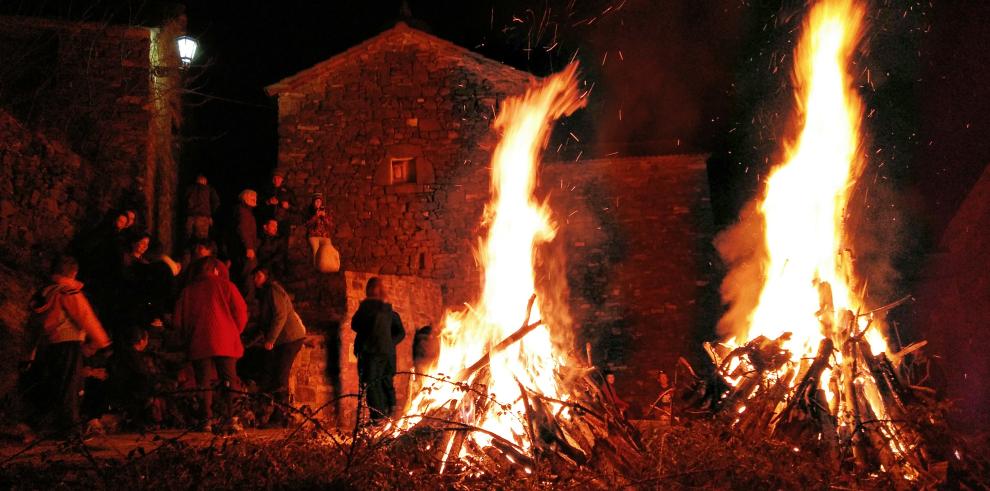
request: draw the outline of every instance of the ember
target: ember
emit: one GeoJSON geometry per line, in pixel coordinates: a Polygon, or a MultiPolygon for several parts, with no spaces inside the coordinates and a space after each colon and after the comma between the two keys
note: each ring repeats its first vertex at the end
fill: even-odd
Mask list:
{"type": "Polygon", "coordinates": [[[795,55],[795,82],[802,124],[795,146],[787,150],[787,161],[770,175],[756,212],[764,224],[762,232],[765,255],[758,284],[739,285],[737,276],[722,288],[759,289],[759,297],[752,311],[740,316],[739,305],[722,323],[731,325],[735,333],[722,344],[706,346],[728,388],[718,404],[736,415],[736,428],[742,432],[762,432],[795,441],[822,441],[834,459],[841,445],[850,444],[857,469],[878,468],[910,480],[926,479],[928,465],[919,435],[903,423],[911,395],[903,386],[883,335],[883,309],[868,312],[864,301],[866,284],[854,276],[849,230],[845,227],[850,192],[862,170],[860,124],[863,109],[846,72],[861,31],[865,8],[850,0],[824,0],[813,7],[795,55]]]}

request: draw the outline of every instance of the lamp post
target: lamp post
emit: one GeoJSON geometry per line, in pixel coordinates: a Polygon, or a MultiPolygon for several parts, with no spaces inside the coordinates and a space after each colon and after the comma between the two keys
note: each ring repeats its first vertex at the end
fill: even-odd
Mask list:
{"type": "Polygon", "coordinates": [[[192,63],[198,49],[198,42],[193,38],[187,35],[183,35],[176,38],[176,44],[181,62],[183,67],[187,67],[192,63]]]}

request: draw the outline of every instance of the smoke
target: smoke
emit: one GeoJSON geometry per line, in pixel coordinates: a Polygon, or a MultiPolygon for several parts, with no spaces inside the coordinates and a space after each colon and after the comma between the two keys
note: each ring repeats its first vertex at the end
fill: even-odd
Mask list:
{"type": "Polygon", "coordinates": [[[723,304],[729,306],[717,325],[717,334],[724,339],[730,336],[745,336],[751,317],[758,303],[766,272],[764,267],[768,259],[768,252],[764,240],[765,219],[758,209],[758,200],[754,199],[741,212],[739,221],[716,236],[715,247],[728,269],[727,273],[720,288],[720,293],[723,304]]]}

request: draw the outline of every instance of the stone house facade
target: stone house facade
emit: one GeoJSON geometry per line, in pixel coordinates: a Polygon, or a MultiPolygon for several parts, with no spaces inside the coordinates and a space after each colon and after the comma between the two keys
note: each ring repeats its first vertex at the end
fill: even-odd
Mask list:
{"type": "MultiPolygon", "coordinates": [[[[484,230],[483,214],[490,197],[490,158],[498,137],[491,125],[502,99],[523,92],[535,78],[401,23],[342,54],[267,87],[279,104],[279,167],[298,198],[321,192],[335,222],[333,240],[342,257],[342,275],[319,275],[311,271],[303,227],[297,227],[289,241],[298,277],[286,284],[311,312],[336,312],[339,329],[328,333],[338,344],[335,390],[347,392],[346,372],[353,368],[347,320],[363,293],[354,281],[375,274],[438,286],[435,291],[420,284],[421,297],[404,299],[407,309],[433,312],[437,294],[442,307],[460,307],[478,295],[481,276],[474,254],[484,230]]],[[[700,332],[710,329],[717,317],[712,219],[704,154],[546,163],[541,170],[537,194],[548,199],[559,228],[557,238],[545,253],[566,256],[566,282],[574,325],[568,334],[583,357],[585,343],[591,343],[594,363],[619,371],[619,388],[635,402],[646,406],[655,395],[646,374],[661,368],[672,371],[678,357],[693,352],[700,332]]],[[[422,323],[441,321],[438,314],[422,323]]]]}
{"type": "Polygon", "coordinates": [[[439,280],[448,305],[469,301],[480,280],[477,274],[463,274],[477,269],[471,252],[478,236],[478,219],[488,199],[488,163],[497,137],[490,125],[498,105],[507,96],[521,93],[534,77],[398,22],[397,26],[328,60],[267,87],[269,93],[279,98],[279,165],[286,173],[286,183],[301,201],[321,191],[335,222],[334,244],[341,252],[343,270],[415,276],[439,280]]]}

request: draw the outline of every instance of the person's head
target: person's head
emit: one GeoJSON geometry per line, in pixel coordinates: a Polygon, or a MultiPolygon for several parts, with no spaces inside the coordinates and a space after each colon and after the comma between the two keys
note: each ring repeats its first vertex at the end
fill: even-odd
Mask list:
{"type": "Polygon", "coordinates": [[[208,240],[201,239],[194,242],[192,248],[192,256],[194,260],[203,258],[208,257],[213,255],[213,251],[211,245],[208,240]]]}
{"type": "Polygon", "coordinates": [[[69,255],[63,255],[58,257],[53,261],[51,271],[52,275],[74,279],[78,273],[79,267],[78,263],[75,258],[69,255]]]}
{"type": "Polygon", "coordinates": [[[257,207],[257,194],[254,190],[246,189],[241,192],[239,196],[242,203],[250,207],[257,207]]]}
{"type": "Polygon", "coordinates": [[[379,277],[371,277],[366,284],[366,297],[372,299],[384,300],[386,294],[384,286],[379,277]]]}
{"type": "Polygon", "coordinates": [[[136,352],[142,352],[146,350],[149,342],[149,336],[147,331],[142,328],[138,327],[131,330],[128,334],[128,342],[136,352]]]}
{"type": "Polygon", "coordinates": [[[142,233],[137,235],[136,235],[131,239],[130,246],[131,254],[137,257],[141,257],[148,251],[151,241],[150,235],[146,233],[142,233]]]}
{"type": "Polygon", "coordinates": [[[265,286],[268,281],[270,277],[269,271],[263,267],[255,268],[252,274],[252,280],[255,287],[260,289],[265,286]]]}
{"type": "Polygon", "coordinates": [[[264,222],[262,228],[264,233],[270,237],[274,237],[278,235],[278,221],[274,219],[269,219],[264,222]]]}
{"type": "Polygon", "coordinates": [[[661,385],[661,386],[665,387],[669,385],[669,377],[666,372],[662,371],[660,371],[658,375],[658,380],[661,385]]]}
{"type": "Polygon", "coordinates": [[[322,193],[315,193],[312,197],[312,209],[317,210],[323,208],[323,197],[322,193]]]}
{"type": "Polygon", "coordinates": [[[607,383],[611,385],[615,383],[615,374],[610,370],[606,370],[604,373],[607,383]]]}
{"type": "Polygon", "coordinates": [[[127,219],[126,227],[130,227],[134,225],[136,221],[136,214],[135,210],[129,209],[123,211],[127,219]]]}
{"type": "Polygon", "coordinates": [[[281,172],[277,171],[272,175],[272,183],[275,188],[281,187],[284,181],[284,176],[281,172]]]}
{"type": "Polygon", "coordinates": [[[126,229],[128,226],[129,219],[127,213],[123,211],[114,214],[113,224],[115,229],[119,231],[126,229]]]}
{"type": "Polygon", "coordinates": [[[193,278],[197,278],[213,276],[227,277],[227,267],[217,259],[213,257],[206,257],[193,263],[190,267],[190,273],[193,278]]]}
{"type": "Polygon", "coordinates": [[[196,183],[202,185],[207,185],[208,181],[205,175],[201,173],[196,176],[196,183]]]}

